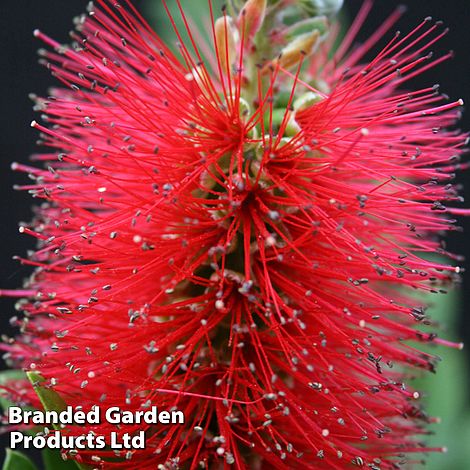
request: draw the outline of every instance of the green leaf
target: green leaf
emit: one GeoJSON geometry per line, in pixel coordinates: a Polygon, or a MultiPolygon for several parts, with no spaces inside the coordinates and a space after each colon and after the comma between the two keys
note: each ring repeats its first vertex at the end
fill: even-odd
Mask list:
{"type": "MultiPolygon", "coordinates": [[[[43,406],[44,410],[49,411],[55,411],[60,412],[66,410],[67,406],[66,402],[63,399],[56,391],[49,387],[44,386],[46,379],[36,372],[30,371],[26,373],[26,374],[31,383],[43,406]]],[[[89,467],[73,460],[73,465],[83,470],[87,470],[89,467]]],[[[63,469],[67,464],[64,460],[63,462],[59,454],[59,458],[61,459],[60,466],[53,467],[51,468],[63,469]]],[[[60,425],[53,425],[54,429],[61,431],[60,425]]],[[[47,457],[43,457],[45,461],[47,457]]],[[[48,466],[45,470],[49,470],[48,466]]]]}
{"type": "MultiPolygon", "coordinates": [[[[67,405],[61,396],[54,390],[52,388],[48,388],[43,385],[46,381],[39,373],[30,371],[26,374],[31,383],[43,406],[46,411],[55,411],[60,412],[66,410],[67,405]]],[[[54,429],[60,430],[61,429],[60,425],[54,425],[54,429]]]]}
{"type": "Polygon", "coordinates": [[[10,449],[6,449],[6,457],[3,465],[2,470],[37,470],[37,468],[31,460],[27,457],[21,453],[14,451],[10,449]]]}
{"type": "Polygon", "coordinates": [[[42,457],[44,464],[45,470],[77,470],[78,464],[72,460],[68,460],[64,461],[60,455],[60,451],[56,450],[49,449],[45,449],[42,453],[42,457]]]}

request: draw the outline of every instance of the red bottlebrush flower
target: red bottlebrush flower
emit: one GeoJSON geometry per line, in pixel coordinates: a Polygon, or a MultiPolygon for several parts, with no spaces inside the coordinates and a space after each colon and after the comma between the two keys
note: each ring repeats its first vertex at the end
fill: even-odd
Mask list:
{"type": "MultiPolygon", "coordinates": [[[[428,448],[419,440],[430,420],[418,402],[419,393],[404,385],[410,369],[434,369],[435,358],[418,350],[416,343],[430,342],[460,347],[416,328],[416,323],[427,323],[426,306],[412,294],[416,289],[438,294],[460,269],[427,256],[435,252],[459,259],[443,250],[438,236],[455,227],[452,215],[463,211],[449,206],[460,199],[451,181],[468,136],[453,130],[462,101],[448,102],[435,86],[408,92],[407,81],[449,58],[432,58],[428,51],[446,32],[427,18],[407,36],[392,35],[388,44],[369,64],[361,62],[399,18],[399,10],[360,48],[350,47],[370,8],[368,0],[333,58],[334,29],[327,18],[305,16],[323,12],[306,8],[307,2],[277,2],[251,0],[239,11],[233,6],[217,20],[209,1],[210,42],[194,29],[177,1],[189,38],[186,42],[177,28],[178,53],[162,43],[130,3],[99,0],[77,23],[73,47],[62,46],[37,30],[36,35],[52,49],[41,53],[44,62],[62,85],[47,98],[36,98],[36,107],[44,113],[45,125],[34,122],[46,151],[33,157],[49,169],[17,165],[13,168],[33,175],[35,183],[22,187],[44,201],[31,224],[20,229],[40,241],[36,253],[22,262],[36,267],[35,273],[19,295],[24,318],[17,321],[23,332],[4,347],[13,366],[38,371],[67,404],[89,410],[95,405],[143,412],[151,406],[184,411],[185,425],[111,425],[66,426],[67,435],[147,432],[147,447],[142,450],[64,450],[65,455],[100,468],[216,468],[232,464],[236,468],[347,468],[351,465],[388,469],[428,448]]],[[[40,405],[30,385],[15,383],[10,390],[16,399],[40,405]]]]}

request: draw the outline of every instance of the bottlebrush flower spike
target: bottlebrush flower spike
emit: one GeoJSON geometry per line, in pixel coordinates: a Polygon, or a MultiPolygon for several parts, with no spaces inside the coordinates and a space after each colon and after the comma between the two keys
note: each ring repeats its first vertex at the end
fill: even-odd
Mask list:
{"type": "MultiPolygon", "coordinates": [[[[416,300],[415,290],[438,294],[461,270],[453,264],[460,258],[444,251],[438,236],[456,228],[452,215],[465,212],[451,207],[460,199],[452,182],[468,136],[453,130],[463,102],[446,100],[435,86],[415,91],[406,90],[407,81],[450,58],[450,54],[434,59],[428,50],[447,32],[427,18],[407,36],[394,35],[370,63],[360,63],[402,14],[398,10],[360,48],[350,48],[373,3],[368,0],[332,60],[328,59],[335,40],[333,32],[311,57],[300,54],[293,70],[287,70],[278,58],[293,23],[283,24],[282,3],[270,4],[254,38],[247,38],[242,24],[237,36],[232,18],[244,18],[234,5],[217,21],[210,1],[207,6],[213,28],[211,45],[193,28],[177,0],[191,43],[185,44],[178,29],[178,54],[172,53],[129,2],[100,1],[77,21],[73,47],[63,46],[39,31],[35,34],[52,49],[41,53],[43,62],[63,85],[46,98],[36,98],[36,108],[43,113],[45,124],[34,122],[46,151],[33,157],[49,169],[15,164],[14,169],[28,173],[36,182],[22,187],[43,201],[31,223],[20,230],[39,239],[36,253],[21,262],[37,269],[22,291],[3,293],[23,298],[18,305],[25,317],[14,320],[22,334],[3,345],[11,365],[37,371],[68,405],[118,407],[136,412],[157,404],[160,409],[179,408],[187,418],[182,426],[68,426],[63,432],[76,436],[91,430],[97,434],[147,431],[147,448],[133,451],[91,450],[74,452],[64,449],[64,455],[99,468],[213,468],[232,465],[237,468],[391,468],[421,460],[415,454],[430,450],[421,441],[430,419],[421,408],[418,392],[405,386],[406,376],[414,369],[434,370],[436,358],[420,351],[416,343],[433,343],[461,347],[415,327],[429,322],[425,304],[416,300]],[[439,262],[428,254],[445,254],[452,262],[439,262]]],[[[8,387],[15,401],[39,403],[30,385],[17,382],[8,387]]],[[[298,21],[312,24],[295,2],[289,2],[298,21]]]]}

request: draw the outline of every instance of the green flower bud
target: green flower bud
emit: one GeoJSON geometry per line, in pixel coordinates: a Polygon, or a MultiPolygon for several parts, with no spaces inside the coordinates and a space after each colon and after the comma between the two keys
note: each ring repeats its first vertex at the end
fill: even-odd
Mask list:
{"type": "Polygon", "coordinates": [[[324,15],[331,16],[336,14],[341,8],[343,4],[343,0],[300,0],[305,9],[312,15],[324,15]]]}
{"type": "Polygon", "coordinates": [[[294,105],[294,109],[297,111],[301,111],[310,107],[319,102],[323,99],[319,94],[312,92],[307,92],[295,100],[294,105]]]}
{"type": "Polygon", "coordinates": [[[320,42],[320,33],[317,29],[311,32],[303,34],[297,37],[281,50],[281,54],[277,60],[279,62],[280,66],[287,69],[292,68],[298,64],[303,56],[310,56],[317,48],[320,42]]]}
{"type": "Polygon", "coordinates": [[[318,31],[322,37],[327,34],[329,25],[328,20],[324,17],[320,16],[300,21],[287,28],[284,34],[287,42],[294,40],[295,38],[304,34],[309,33],[313,31],[318,31]]]}

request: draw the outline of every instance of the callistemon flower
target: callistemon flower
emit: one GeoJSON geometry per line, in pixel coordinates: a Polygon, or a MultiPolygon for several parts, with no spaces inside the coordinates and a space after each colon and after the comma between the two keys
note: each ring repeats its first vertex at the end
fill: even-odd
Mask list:
{"type": "MultiPolygon", "coordinates": [[[[13,321],[22,329],[19,337],[3,345],[12,366],[36,371],[67,405],[140,411],[153,406],[184,411],[184,425],[66,425],[63,434],[146,432],[147,446],[142,450],[63,450],[64,456],[101,468],[329,468],[365,467],[387,469],[422,460],[418,453],[432,451],[423,443],[430,419],[421,408],[419,393],[405,383],[419,369],[434,370],[436,358],[420,351],[420,342],[459,347],[419,327],[430,323],[421,291],[438,294],[456,277],[458,257],[446,253],[439,237],[447,230],[456,230],[454,216],[465,211],[451,207],[460,200],[452,182],[467,136],[453,129],[462,101],[449,101],[435,85],[410,92],[409,80],[450,58],[450,54],[434,57],[429,51],[447,31],[428,17],[407,35],[390,31],[403,10],[397,10],[360,47],[351,47],[373,3],[367,0],[340,46],[334,49],[339,28],[333,18],[342,2],[249,0],[233,2],[220,13],[209,3],[202,6],[207,30],[199,30],[176,1],[185,28],[181,29],[168,9],[168,28],[174,28],[179,43],[165,45],[129,2],[99,0],[77,23],[72,46],[63,46],[39,31],[34,34],[50,47],[40,52],[43,61],[62,85],[45,98],[34,98],[44,124],[33,121],[45,150],[33,158],[47,167],[14,164],[14,169],[29,173],[34,182],[22,188],[43,200],[32,222],[19,230],[39,239],[38,251],[21,262],[37,269],[22,291],[5,293],[23,298],[17,306],[25,315],[13,321]],[[384,37],[386,47],[376,52],[384,37]],[[365,55],[376,57],[364,64],[365,55]]],[[[8,386],[14,399],[40,406],[31,385],[19,381],[8,386]]]]}

